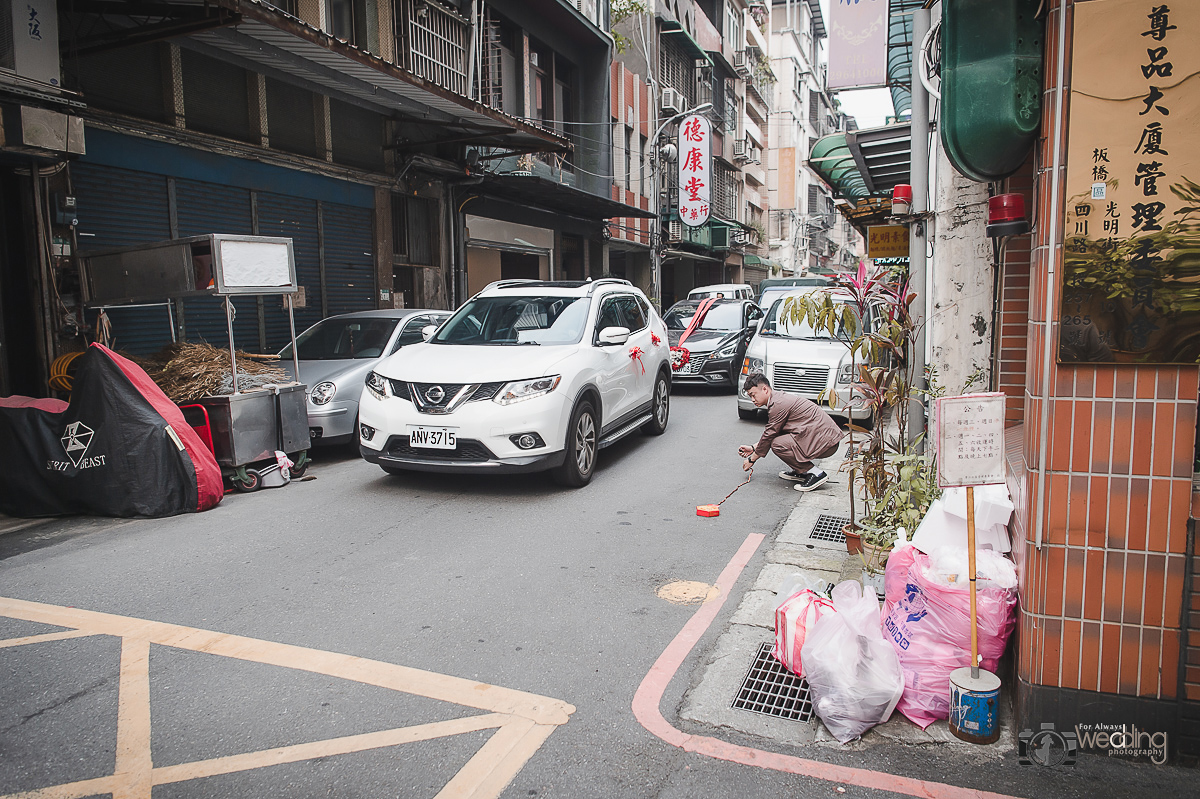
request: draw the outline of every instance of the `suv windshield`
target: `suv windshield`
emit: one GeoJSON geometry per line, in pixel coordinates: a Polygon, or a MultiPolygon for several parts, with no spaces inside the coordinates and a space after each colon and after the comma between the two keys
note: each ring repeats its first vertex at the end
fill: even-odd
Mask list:
{"type": "MultiPolygon", "coordinates": [[[[333,318],[324,320],[297,337],[298,360],[331,360],[376,358],[381,356],[397,323],[396,319],[376,318],[340,319],[333,318]]],[[[292,357],[291,343],[280,352],[281,359],[292,357]]]]}
{"type": "MultiPolygon", "coordinates": [[[[702,330],[725,331],[741,330],[744,326],[743,322],[742,303],[733,303],[713,304],[698,327],[702,330]]],[[[685,330],[691,322],[700,303],[692,302],[678,304],[669,309],[664,319],[669,330],[685,330]]]]}
{"type": "MultiPolygon", "coordinates": [[[[760,328],[760,335],[791,338],[832,340],[827,331],[814,329],[805,321],[793,323],[784,309],[787,297],[782,297],[774,301],[760,328]]],[[[848,334],[839,324],[838,339],[843,340],[848,340],[848,334]]],[[[840,311],[845,307],[845,303],[834,303],[840,311]]]]}
{"type": "Polygon", "coordinates": [[[459,309],[431,340],[433,343],[479,345],[562,345],[578,343],[582,337],[588,315],[589,303],[586,298],[566,296],[502,296],[477,297],[459,309]]]}

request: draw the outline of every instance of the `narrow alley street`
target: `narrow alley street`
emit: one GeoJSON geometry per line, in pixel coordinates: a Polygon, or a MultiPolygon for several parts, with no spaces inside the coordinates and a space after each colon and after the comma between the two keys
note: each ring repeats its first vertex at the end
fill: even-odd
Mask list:
{"type": "MultiPolygon", "coordinates": [[[[0,536],[0,701],[1,796],[66,785],[54,796],[137,795],[138,780],[151,780],[155,797],[313,796],[713,797],[830,795],[841,782],[753,767],[681,751],[643,729],[630,706],[653,663],[701,605],[665,601],[655,592],[676,580],[712,584],[750,534],[766,534],[711,627],[670,680],[660,706],[666,720],[689,733],[840,765],[1024,796],[1086,796],[1108,787],[1158,784],[1167,796],[1184,796],[1186,770],[1087,758],[1087,767],[1058,771],[1018,766],[1014,756],[974,763],[961,748],[885,746],[843,750],[796,747],[678,719],[677,711],[714,642],[763,564],[764,553],[798,497],[767,462],[712,520],[695,516],[695,505],[721,499],[740,479],[736,446],[756,439],[760,425],[736,419],[731,395],[683,388],[675,393],[672,423],[663,438],[632,437],[605,451],[597,478],[584,490],[563,490],[538,477],[389,476],[346,452],[322,452],[305,481],[251,495],[230,495],[215,512],[157,520],[60,519],[0,536]],[[136,646],[121,646],[120,635],[151,639],[138,682],[136,646]],[[522,718],[545,721],[523,736],[522,718]],[[98,634],[55,637],[67,627],[98,634]]],[[[894,795],[850,784],[847,796],[894,795]]]]}

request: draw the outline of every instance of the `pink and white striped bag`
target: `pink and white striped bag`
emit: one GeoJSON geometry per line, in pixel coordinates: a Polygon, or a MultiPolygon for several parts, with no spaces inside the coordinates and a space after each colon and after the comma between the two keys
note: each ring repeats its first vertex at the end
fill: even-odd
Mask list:
{"type": "Polygon", "coordinates": [[[804,676],[801,653],[807,634],[817,620],[827,614],[835,612],[834,606],[830,600],[808,589],[793,594],[778,605],[775,615],[775,646],[773,654],[785,667],[799,676],[804,676]]]}

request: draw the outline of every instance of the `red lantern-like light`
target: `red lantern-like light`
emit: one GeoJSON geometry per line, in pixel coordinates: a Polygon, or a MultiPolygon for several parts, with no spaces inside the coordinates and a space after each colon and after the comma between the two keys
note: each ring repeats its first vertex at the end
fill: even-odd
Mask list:
{"type": "Polygon", "coordinates": [[[898,184],[893,188],[892,195],[892,214],[895,216],[906,216],[911,212],[911,208],[913,196],[913,190],[911,185],[907,184],[898,184]]]}
{"type": "Polygon", "coordinates": [[[988,236],[993,237],[1021,235],[1029,232],[1030,226],[1025,217],[1024,196],[1018,193],[1008,193],[990,197],[988,203],[988,218],[986,230],[988,236]]]}

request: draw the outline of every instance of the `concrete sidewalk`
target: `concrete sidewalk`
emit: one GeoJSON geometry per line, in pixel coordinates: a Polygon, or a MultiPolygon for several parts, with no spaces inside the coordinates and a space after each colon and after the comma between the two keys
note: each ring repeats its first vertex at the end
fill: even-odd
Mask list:
{"type": "Polygon", "coordinates": [[[834,584],[847,579],[861,579],[863,565],[859,555],[849,555],[843,540],[824,540],[822,531],[813,538],[814,529],[822,515],[849,517],[847,475],[835,471],[841,461],[841,453],[818,464],[831,475],[823,488],[806,493],[795,492],[771,471],[767,477],[795,495],[796,505],[777,535],[767,544],[766,561],[703,665],[700,678],[685,695],[679,713],[681,719],[758,736],[784,745],[829,747],[842,751],[859,751],[886,744],[914,747],[939,747],[967,752],[978,758],[999,759],[1016,748],[1017,741],[1009,698],[1003,697],[1000,740],[992,745],[975,745],[954,738],[944,720],[922,730],[896,711],[889,721],[868,731],[861,739],[842,746],[815,716],[811,722],[795,721],[731,707],[763,641],[774,641],[774,609],[782,598],[774,593],[786,576],[797,571],[834,584]]]}

